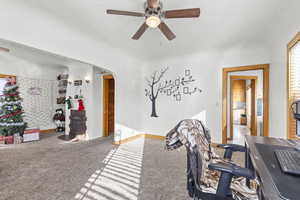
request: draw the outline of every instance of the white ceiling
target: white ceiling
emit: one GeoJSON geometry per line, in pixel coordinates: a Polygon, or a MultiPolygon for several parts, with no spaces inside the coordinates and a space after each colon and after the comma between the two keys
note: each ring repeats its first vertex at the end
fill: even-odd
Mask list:
{"type": "Polygon", "coordinates": [[[272,28],[280,17],[283,12],[288,12],[289,8],[299,4],[300,0],[292,0],[288,1],[278,0],[170,0],[162,0],[165,9],[201,8],[201,17],[198,19],[170,19],[165,21],[177,36],[176,40],[168,41],[159,30],[148,29],[139,41],[132,40],[131,37],[138,29],[143,22],[143,18],[122,16],[106,15],[106,9],[116,9],[130,11],[143,11],[143,0],[38,0],[27,0],[22,2],[27,5],[48,13],[58,20],[96,40],[106,43],[115,48],[119,48],[136,56],[147,58],[156,57],[161,57],[188,54],[198,51],[204,51],[211,48],[229,48],[237,44],[260,44],[264,43],[272,32],[272,28]]]}
{"type": "Polygon", "coordinates": [[[10,50],[8,51],[10,52],[0,51],[1,59],[5,59],[5,54],[7,59],[16,58],[38,65],[42,67],[60,68],[59,69],[63,68],[67,69],[68,67],[82,65],[87,65],[91,66],[90,64],[84,63],[83,62],[57,55],[37,49],[9,41],[4,40],[0,38],[0,47],[4,47],[10,50]]]}

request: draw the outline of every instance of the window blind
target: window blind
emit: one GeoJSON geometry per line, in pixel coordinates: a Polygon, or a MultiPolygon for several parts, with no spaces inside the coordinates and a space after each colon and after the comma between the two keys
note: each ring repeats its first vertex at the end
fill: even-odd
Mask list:
{"type": "Polygon", "coordinates": [[[289,130],[289,138],[291,139],[295,138],[296,135],[300,137],[300,123],[295,120],[290,109],[292,103],[296,100],[300,100],[300,36],[297,40],[297,41],[293,40],[293,44],[289,49],[289,61],[288,68],[289,66],[288,75],[288,84],[289,88],[288,93],[288,109],[289,117],[288,122],[289,130]]]}

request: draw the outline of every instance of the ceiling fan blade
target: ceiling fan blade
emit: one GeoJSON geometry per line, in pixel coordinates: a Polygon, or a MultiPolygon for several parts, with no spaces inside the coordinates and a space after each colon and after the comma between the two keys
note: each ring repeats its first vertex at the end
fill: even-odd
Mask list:
{"type": "Polygon", "coordinates": [[[148,6],[151,8],[157,8],[159,5],[159,0],[147,0],[148,6]]]}
{"type": "Polygon", "coordinates": [[[144,13],[134,12],[125,11],[115,10],[107,10],[107,14],[120,15],[131,16],[140,17],[144,17],[145,15],[144,13]]]}
{"type": "Polygon", "coordinates": [[[167,38],[169,40],[174,40],[172,39],[176,38],[176,36],[164,22],[160,22],[162,23],[158,26],[159,28],[162,32],[167,38]]]}
{"type": "Polygon", "coordinates": [[[200,8],[191,8],[193,9],[189,9],[173,10],[165,11],[165,18],[195,18],[200,16],[200,8]]]}
{"type": "Polygon", "coordinates": [[[148,28],[148,25],[146,23],[142,24],[142,25],[132,38],[132,39],[137,40],[143,35],[148,28]]]}

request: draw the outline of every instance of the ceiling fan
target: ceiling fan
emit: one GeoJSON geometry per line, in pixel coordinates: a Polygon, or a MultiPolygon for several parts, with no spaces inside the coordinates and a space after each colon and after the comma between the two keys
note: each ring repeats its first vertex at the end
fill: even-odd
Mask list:
{"type": "Polygon", "coordinates": [[[134,12],[115,10],[107,10],[107,14],[121,15],[139,17],[145,17],[145,21],[139,29],[132,38],[132,39],[137,40],[143,35],[148,28],[148,27],[153,28],[159,28],[168,40],[173,40],[176,36],[170,29],[163,20],[164,19],[177,18],[196,18],[200,16],[200,8],[185,9],[177,10],[172,10],[164,11],[162,2],[159,1],[161,0],[147,0],[145,3],[144,7],[145,9],[145,13],[138,12],[134,12]]]}

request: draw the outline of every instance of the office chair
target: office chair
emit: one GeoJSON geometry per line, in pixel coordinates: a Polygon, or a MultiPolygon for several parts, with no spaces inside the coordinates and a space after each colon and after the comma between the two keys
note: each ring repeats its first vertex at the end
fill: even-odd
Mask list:
{"type": "Polygon", "coordinates": [[[291,110],[293,114],[295,119],[298,121],[300,121],[300,116],[299,109],[298,108],[300,104],[300,100],[296,100],[298,101],[294,101],[291,106],[291,110]]]}
{"type": "Polygon", "coordinates": [[[211,145],[211,138],[208,130],[201,121],[192,119],[182,121],[166,135],[166,150],[172,150],[177,149],[184,145],[187,151],[187,177],[188,181],[187,188],[189,192],[189,196],[195,200],[248,200],[257,199],[257,194],[255,190],[249,189],[246,185],[246,179],[254,179],[255,177],[254,172],[250,170],[239,166],[231,161],[232,156],[234,152],[244,152],[247,150],[242,146],[233,144],[221,145],[217,147],[225,149],[224,157],[222,158],[214,152],[214,150],[211,145]]]}

